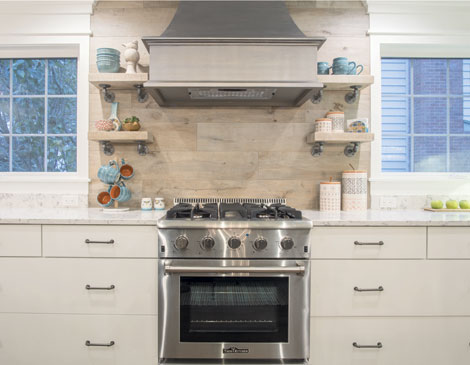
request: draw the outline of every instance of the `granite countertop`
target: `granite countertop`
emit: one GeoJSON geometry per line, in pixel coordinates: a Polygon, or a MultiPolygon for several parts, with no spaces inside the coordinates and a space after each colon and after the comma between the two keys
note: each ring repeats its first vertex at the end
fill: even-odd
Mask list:
{"type": "MultiPolygon", "coordinates": [[[[313,221],[314,226],[470,226],[470,213],[429,212],[420,210],[394,211],[376,211],[370,210],[366,212],[342,212],[334,213],[304,210],[303,216],[313,221]]],[[[136,210],[120,213],[105,213],[99,208],[27,209],[0,209],[0,224],[108,224],[131,225],[155,225],[157,220],[164,215],[166,211],[146,211],[136,210]]]]}

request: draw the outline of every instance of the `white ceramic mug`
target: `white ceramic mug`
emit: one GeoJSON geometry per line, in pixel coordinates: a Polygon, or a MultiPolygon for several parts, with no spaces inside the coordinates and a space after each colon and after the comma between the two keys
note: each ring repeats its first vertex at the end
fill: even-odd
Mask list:
{"type": "Polygon", "coordinates": [[[157,210],[163,210],[165,209],[165,205],[164,198],[160,197],[156,197],[154,200],[154,209],[157,210]]]}
{"type": "Polygon", "coordinates": [[[150,198],[142,198],[141,203],[141,209],[147,211],[152,210],[152,199],[150,198]]]}

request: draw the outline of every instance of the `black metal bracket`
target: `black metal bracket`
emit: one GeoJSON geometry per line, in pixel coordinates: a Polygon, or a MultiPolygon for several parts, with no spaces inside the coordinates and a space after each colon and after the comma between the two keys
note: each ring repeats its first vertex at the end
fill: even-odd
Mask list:
{"type": "Polygon", "coordinates": [[[326,87],[327,86],[322,86],[324,87],[320,89],[312,96],[311,101],[314,104],[319,104],[322,100],[323,96],[323,92],[326,87]]]}
{"type": "Polygon", "coordinates": [[[349,157],[353,157],[359,150],[360,143],[358,142],[351,142],[345,147],[344,152],[345,156],[349,157]]]}
{"type": "MultiPolygon", "coordinates": [[[[109,141],[101,141],[100,143],[102,147],[103,153],[108,156],[110,156],[114,154],[115,150],[115,148],[113,144],[109,141]]],[[[148,154],[149,152],[150,154],[149,149],[145,141],[137,141],[137,151],[139,155],[144,156],[148,154]]]]}
{"type": "Polygon", "coordinates": [[[324,142],[315,142],[312,148],[311,152],[312,156],[317,157],[321,156],[322,152],[323,154],[324,146],[324,142]]]}
{"type": "Polygon", "coordinates": [[[100,143],[104,154],[108,156],[114,155],[115,149],[113,145],[110,141],[101,141],[100,143]]]}
{"type": "Polygon", "coordinates": [[[104,101],[110,103],[114,102],[115,98],[115,94],[109,90],[111,87],[111,85],[107,84],[99,84],[100,89],[103,94],[104,101]]]}
{"type": "Polygon", "coordinates": [[[355,85],[350,87],[352,90],[345,95],[345,99],[346,103],[351,104],[355,103],[357,100],[359,96],[360,92],[360,85],[355,85]]]}
{"type": "Polygon", "coordinates": [[[137,99],[139,103],[143,103],[147,101],[148,99],[148,94],[145,90],[143,85],[141,84],[137,85],[134,85],[134,86],[137,90],[137,99]]]}

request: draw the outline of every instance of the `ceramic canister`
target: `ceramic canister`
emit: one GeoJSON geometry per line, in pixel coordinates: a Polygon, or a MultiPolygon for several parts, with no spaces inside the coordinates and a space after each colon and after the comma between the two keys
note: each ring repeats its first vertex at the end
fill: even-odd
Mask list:
{"type": "Polygon", "coordinates": [[[363,211],[367,210],[367,171],[359,170],[350,170],[348,171],[344,171],[342,175],[342,209],[345,211],[363,211]]]}
{"type": "Polygon", "coordinates": [[[340,133],[344,132],[344,112],[338,111],[331,111],[326,114],[326,117],[332,120],[332,132],[336,133],[340,133]]]}
{"type": "Polygon", "coordinates": [[[331,132],[332,130],[332,120],[329,118],[320,118],[315,120],[315,132],[331,132]]]}
{"type": "Polygon", "coordinates": [[[141,203],[141,209],[145,211],[151,211],[152,209],[152,199],[149,197],[145,198],[142,198],[141,203]]]}
{"type": "Polygon", "coordinates": [[[341,182],[330,181],[332,182],[320,182],[320,211],[341,211],[341,182]]]}
{"type": "Polygon", "coordinates": [[[154,209],[157,210],[164,210],[165,208],[165,202],[163,197],[156,197],[154,200],[154,209]]]}

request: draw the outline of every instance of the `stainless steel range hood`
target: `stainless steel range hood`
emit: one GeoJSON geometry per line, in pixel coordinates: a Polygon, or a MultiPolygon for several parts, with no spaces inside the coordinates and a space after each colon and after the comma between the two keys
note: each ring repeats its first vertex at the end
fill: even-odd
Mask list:
{"type": "Polygon", "coordinates": [[[316,72],[317,51],[326,39],[321,37],[306,37],[295,24],[289,14],[284,1],[181,1],[173,20],[161,36],[153,37],[143,37],[143,41],[150,54],[149,81],[144,85],[160,106],[300,106],[323,86],[317,79],[316,72]]]}

